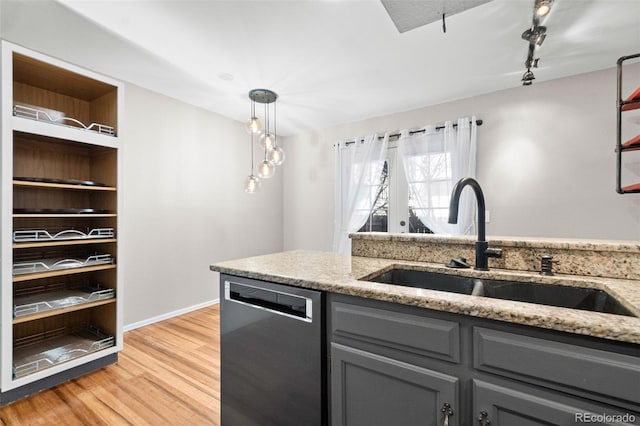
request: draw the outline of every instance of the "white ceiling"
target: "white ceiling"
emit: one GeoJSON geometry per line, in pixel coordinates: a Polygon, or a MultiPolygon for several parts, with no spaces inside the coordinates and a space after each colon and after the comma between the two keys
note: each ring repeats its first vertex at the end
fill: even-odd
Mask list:
{"type": "MultiPolygon", "coordinates": [[[[303,0],[295,1],[173,1],[143,0],[133,1],[59,0],[64,5],[118,35],[127,49],[104,52],[114,64],[123,63],[109,70],[113,76],[202,107],[238,121],[245,121],[249,114],[248,91],[253,88],[267,88],[278,92],[278,133],[289,134],[369,118],[519,86],[528,46],[520,34],[531,25],[533,0],[494,0],[447,18],[447,32],[443,34],[441,22],[435,22],[400,34],[380,1],[303,0]],[[150,57],[161,58],[166,67],[160,67],[150,57]],[[134,56],[129,49],[145,53],[134,56]]],[[[640,0],[556,0],[551,13],[544,19],[548,35],[538,54],[541,58],[534,83],[614,66],[618,57],[640,52],[640,0]]]]}

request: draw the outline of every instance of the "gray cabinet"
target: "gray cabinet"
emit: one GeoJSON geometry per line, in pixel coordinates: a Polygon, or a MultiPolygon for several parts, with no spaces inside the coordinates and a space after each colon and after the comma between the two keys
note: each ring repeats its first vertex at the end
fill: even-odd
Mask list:
{"type": "Polygon", "coordinates": [[[640,403],[640,365],[638,357],[581,346],[482,327],[473,326],[473,365],[475,369],[504,377],[513,378],[523,382],[558,389],[570,394],[594,399],[611,404],[618,404],[631,407],[640,403]]]}
{"type": "Polygon", "coordinates": [[[453,426],[458,425],[454,412],[457,406],[457,378],[452,376],[347,346],[331,343],[331,380],[332,424],[348,426],[379,426],[400,425],[407,426],[418,425],[423,426],[448,424],[453,426]]]}
{"type": "Polygon", "coordinates": [[[330,416],[333,426],[352,425],[477,425],[506,426],[600,424],[640,424],[640,345],[609,341],[536,328],[348,296],[331,294],[328,298],[328,351],[330,355],[330,416]],[[443,407],[452,414],[447,418],[443,415],[443,407]]]}
{"type": "Polygon", "coordinates": [[[637,424],[638,416],[632,413],[621,411],[612,407],[600,406],[577,399],[565,398],[559,399],[556,394],[541,392],[532,393],[525,391],[516,390],[512,387],[502,386],[479,380],[473,380],[473,402],[476,424],[483,426],[489,425],[496,426],[540,426],[557,425],[568,426],[583,423],[599,425],[614,425],[637,424]]]}

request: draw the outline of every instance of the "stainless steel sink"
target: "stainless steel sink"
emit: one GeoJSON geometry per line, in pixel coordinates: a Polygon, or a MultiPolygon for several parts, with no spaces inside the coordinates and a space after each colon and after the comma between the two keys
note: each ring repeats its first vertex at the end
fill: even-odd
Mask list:
{"type": "Polygon", "coordinates": [[[393,269],[367,280],[370,281],[433,290],[480,296],[508,300],[576,309],[597,312],[629,316],[636,316],[605,291],[599,289],[558,285],[499,280],[481,279],[426,271],[403,269],[393,269]]]}
{"type": "Polygon", "coordinates": [[[418,288],[466,294],[472,294],[474,287],[474,278],[417,270],[401,269],[393,269],[369,279],[368,281],[418,288]]]}

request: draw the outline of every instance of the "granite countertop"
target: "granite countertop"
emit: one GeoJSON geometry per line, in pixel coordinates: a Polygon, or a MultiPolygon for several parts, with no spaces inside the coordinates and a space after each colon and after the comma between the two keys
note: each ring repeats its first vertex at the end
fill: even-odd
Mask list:
{"type": "Polygon", "coordinates": [[[595,337],[640,344],[640,280],[630,280],[569,275],[542,276],[533,272],[493,269],[489,271],[461,270],[452,270],[441,264],[391,259],[343,255],[327,252],[297,250],[223,262],[211,265],[210,270],[223,273],[312,289],[422,307],[437,310],[591,336],[595,337]],[[638,317],[631,317],[467,295],[363,281],[380,273],[400,266],[416,269],[490,279],[506,279],[517,281],[596,288],[607,291],[638,317]]]}
{"type": "MultiPolygon", "coordinates": [[[[640,253],[640,242],[628,240],[599,240],[572,238],[530,237],[525,237],[492,236],[488,240],[490,244],[505,247],[527,247],[551,249],[555,248],[575,250],[583,250],[614,251],[640,253]]],[[[453,237],[449,235],[400,233],[398,234],[383,232],[364,232],[360,233],[353,233],[348,236],[353,240],[399,241],[410,242],[418,242],[425,241],[447,243],[457,240],[471,244],[475,244],[477,238],[474,236],[457,236],[453,237]]]]}

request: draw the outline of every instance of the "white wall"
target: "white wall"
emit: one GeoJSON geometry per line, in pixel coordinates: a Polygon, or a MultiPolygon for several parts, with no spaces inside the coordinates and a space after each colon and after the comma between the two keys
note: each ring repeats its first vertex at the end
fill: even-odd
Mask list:
{"type": "MultiPolygon", "coordinates": [[[[284,183],[284,249],[300,248],[330,250],[332,242],[333,210],[333,176],[334,172],[333,145],[339,139],[350,139],[370,133],[418,127],[468,115],[475,115],[485,121],[478,131],[478,179],[483,188],[491,219],[487,227],[488,236],[496,235],[622,239],[640,239],[640,194],[618,195],[615,191],[615,157],[614,152],[616,132],[615,109],[616,89],[615,68],[517,88],[439,105],[342,125],[287,138],[287,159],[284,183]]],[[[640,155],[631,153],[625,156],[625,172],[627,183],[640,182],[640,155]]],[[[624,117],[627,138],[640,132],[640,114],[628,113],[624,117]]],[[[640,79],[640,64],[628,69],[626,75],[633,75],[636,87],[640,79]]],[[[631,79],[625,79],[625,93],[631,93],[631,79]]]]}
{"type": "MultiPolygon", "coordinates": [[[[125,228],[119,232],[123,246],[118,256],[118,264],[124,268],[124,327],[135,325],[218,299],[218,274],[209,271],[209,264],[220,261],[282,250],[282,176],[279,172],[272,181],[264,182],[260,193],[248,196],[243,190],[244,180],[249,171],[249,140],[243,124],[131,84],[125,84],[125,120],[121,127],[124,143],[124,181],[120,187],[124,194],[124,205],[120,208],[125,228]]],[[[74,14],[55,1],[1,1],[0,36],[4,39],[106,75],[117,72],[118,68],[131,66],[129,62],[113,63],[108,54],[115,49],[147,56],[144,51],[136,52],[121,39],[74,14]]],[[[147,58],[163,66],[168,66],[158,58],[147,58]]],[[[152,79],[154,75],[144,75],[139,78],[152,79]]]]}
{"type": "Polygon", "coordinates": [[[251,195],[244,193],[243,185],[250,163],[249,139],[243,124],[133,85],[125,85],[125,123],[124,215],[125,237],[122,257],[125,279],[125,324],[130,324],[219,298],[217,284],[218,274],[209,271],[209,264],[220,261],[282,250],[282,175],[278,174],[270,181],[264,181],[260,192],[251,195]]]}

